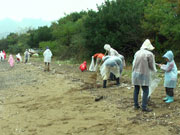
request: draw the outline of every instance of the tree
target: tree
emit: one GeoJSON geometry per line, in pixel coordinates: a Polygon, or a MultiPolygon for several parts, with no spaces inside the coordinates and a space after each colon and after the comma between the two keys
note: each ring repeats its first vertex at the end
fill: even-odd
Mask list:
{"type": "Polygon", "coordinates": [[[180,43],[180,25],[179,23],[180,19],[178,15],[177,14],[176,10],[178,6],[178,3],[170,0],[169,1],[165,0],[154,0],[153,2],[148,4],[144,12],[144,19],[142,22],[142,26],[145,32],[145,35],[149,37],[154,41],[156,48],[157,55],[163,55],[165,51],[169,50],[169,49],[173,50],[175,55],[179,54],[180,52],[179,41],[180,43]]]}
{"type": "Polygon", "coordinates": [[[33,30],[29,31],[30,35],[30,39],[28,43],[29,46],[33,48],[37,48],[39,47],[39,43],[43,41],[48,41],[52,40],[52,33],[51,29],[46,26],[42,26],[44,27],[40,27],[36,30],[33,30]]]}
{"type": "Polygon", "coordinates": [[[86,45],[86,46],[90,51],[92,53],[100,52],[104,52],[103,48],[104,44],[108,43],[109,44],[114,48],[127,57],[129,57],[138,46],[139,43],[142,42],[142,35],[143,31],[141,27],[141,21],[143,17],[144,1],[140,0],[119,0],[115,1],[106,1],[105,3],[98,7],[98,12],[90,11],[88,12],[88,16],[85,22],[85,27],[86,31],[85,36],[87,40],[86,45]]]}
{"type": "MultiPolygon", "coordinates": [[[[60,19],[56,22],[54,22],[51,26],[52,31],[53,39],[54,40],[57,42],[59,54],[57,54],[61,59],[65,59],[78,56],[77,57],[79,58],[80,57],[76,54],[80,54],[79,50],[83,48],[84,48],[84,44],[85,44],[83,35],[84,29],[83,21],[87,13],[86,12],[82,12],[78,13],[76,12],[70,14],[65,17],[60,19]]],[[[83,52],[84,51],[80,52],[83,53],[83,52]]]]}

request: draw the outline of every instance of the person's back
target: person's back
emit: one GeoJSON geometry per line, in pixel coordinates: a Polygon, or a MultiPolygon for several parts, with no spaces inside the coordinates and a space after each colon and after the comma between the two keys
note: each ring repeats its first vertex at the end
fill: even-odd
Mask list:
{"type": "Polygon", "coordinates": [[[142,49],[137,52],[136,53],[134,57],[133,66],[132,71],[133,69],[133,79],[132,81],[134,85],[150,86],[149,85],[149,83],[150,75],[149,75],[151,71],[156,71],[155,63],[154,58],[154,57],[153,53],[147,50],[143,49],[142,49]]]}
{"type": "Polygon", "coordinates": [[[100,69],[100,72],[103,78],[103,88],[106,88],[106,83],[108,78],[111,72],[112,73],[115,75],[115,78],[118,86],[120,83],[120,81],[119,81],[122,70],[123,65],[122,62],[121,58],[116,56],[106,56],[102,58],[104,59],[103,60],[104,62],[100,69]]]}
{"type": "Polygon", "coordinates": [[[152,59],[153,55],[150,51],[144,50],[139,50],[135,55],[135,59],[133,63],[133,71],[140,72],[138,73],[144,74],[148,74],[148,72],[150,68],[149,62],[150,63],[152,63],[148,60],[152,59]]]}
{"type": "Polygon", "coordinates": [[[43,54],[44,58],[44,60],[45,66],[44,71],[50,71],[50,65],[51,61],[52,53],[47,45],[46,49],[43,54]]]}
{"type": "Polygon", "coordinates": [[[43,54],[44,58],[44,62],[51,62],[52,52],[51,53],[50,49],[46,49],[44,53],[43,54]]]}
{"type": "Polygon", "coordinates": [[[142,104],[142,111],[149,112],[153,110],[147,108],[147,104],[149,91],[150,79],[150,73],[152,72],[156,72],[155,61],[155,59],[153,53],[149,51],[155,50],[151,43],[149,39],[146,39],[142,45],[139,51],[136,52],[134,56],[132,71],[132,83],[134,86],[134,91],[133,95],[134,103],[134,107],[135,109],[139,109],[140,107],[138,102],[138,98],[140,87],[141,87],[143,91],[142,104]]]}
{"type": "Polygon", "coordinates": [[[119,57],[115,56],[105,56],[109,59],[105,60],[104,64],[108,66],[112,66],[110,67],[115,66],[117,66],[115,65],[120,66],[122,63],[122,61],[119,57]]]}

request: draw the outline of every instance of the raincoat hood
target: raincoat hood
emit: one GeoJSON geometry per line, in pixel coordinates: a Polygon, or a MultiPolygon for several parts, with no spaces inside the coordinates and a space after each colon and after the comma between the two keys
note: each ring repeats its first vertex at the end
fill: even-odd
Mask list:
{"type": "Polygon", "coordinates": [[[145,49],[151,51],[155,49],[155,46],[154,48],[149,39],[146,39],[142,45],[140,49],[145,49]]]}
{"type": "Polygon", "coordinates": [[[163,58],[166,58],[170,61],[172,61],[174,58],[173,52],[171,51],[167,51],[163,56],[163,58]]]}
{"type": "Polygon", "coordinates": [[[104,48],[106,51],[110,51],[111,47],[109,44],[105,44],[104,47],[104,48]]]}

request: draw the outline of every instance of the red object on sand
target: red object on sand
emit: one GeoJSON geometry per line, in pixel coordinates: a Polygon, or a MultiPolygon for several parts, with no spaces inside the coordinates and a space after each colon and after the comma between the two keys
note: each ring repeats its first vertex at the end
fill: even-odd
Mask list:
{"type": "Polygon", "coordinates": [[[87,70],[87,65],[86,67],[87,62],[85,61],[80,65],[79,69],[80,68],[82,72],[86,70],[87,70]]]}
{"type": "Polygon", "coordinates": [[[6,59],[6,54],[4,50],[3,49],[4,59],[6,59]]]}

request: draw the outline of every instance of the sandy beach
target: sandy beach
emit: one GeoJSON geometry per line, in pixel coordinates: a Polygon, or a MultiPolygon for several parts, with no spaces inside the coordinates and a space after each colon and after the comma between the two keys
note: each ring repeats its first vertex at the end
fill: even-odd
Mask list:
{"type": "MultiPolygon", "coordinates": [[[[133,105],[133,87],[131,84],[130,78],[123,73],[120,86],[116,86],[114,82],[109,82],[106,89],[102,89],[102,80],[100,76],[95,81],[91,76],[95,73],[91,72],[82,72],[78,69],[80,65],[64,64],[58,64],[52,63],[51,70],[50,72],[44,72],[43,69],[44,63],[32,59],[31,63],[25,64],[24,63],[16,64],[14,68],[10,68],[7,62],[0,63],[0,126],[0,134],[3,135],[176,135],[180,135],[180,89],[178,86],[175,90],[175,102],[171,104],[167,104],[162,101],[162,99],[165,95],[163,84],[160,84],[152,95],[149,107],[153,109],[153,112],[145,113],[140,110],[134,110],[133,105]],[[95,102],[96,96],[103,96],[102,100],[95,102]]],[[[132,70],[127,68],[125,72],[132,70]]]]}

